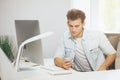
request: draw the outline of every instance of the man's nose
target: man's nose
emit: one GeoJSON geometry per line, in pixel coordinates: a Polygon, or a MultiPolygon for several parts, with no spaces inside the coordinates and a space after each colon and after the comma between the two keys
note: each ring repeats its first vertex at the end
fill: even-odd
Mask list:
{"type": "Polygon", "coordinates": [[[75,27],[72,27],[72,31],[75,31],[76,30],[75,27]]]}

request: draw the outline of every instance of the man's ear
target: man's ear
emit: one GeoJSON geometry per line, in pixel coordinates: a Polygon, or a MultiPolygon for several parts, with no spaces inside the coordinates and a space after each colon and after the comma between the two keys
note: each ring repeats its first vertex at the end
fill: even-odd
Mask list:
{"type": "Polygon", "coordinates": [[[83,28],[86,24],[85,21],[84,23],[83,21],[83,28]]]}
{"type": "Polygon", "coordinates": [[[85,24],[87,23],[83,22],[83,26],[87,25],[85,24]]]}
{"type": "Polygon", "coordinates": [[[69,26],[69,21],[67,21],[67,25],[69,26]]]}

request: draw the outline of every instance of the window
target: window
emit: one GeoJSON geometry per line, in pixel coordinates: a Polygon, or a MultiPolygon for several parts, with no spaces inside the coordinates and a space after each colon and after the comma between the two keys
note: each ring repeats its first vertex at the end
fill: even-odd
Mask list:
{"type": "Polygon", "coordinates": [[[120,0],[99,0],[99,15],[100,23],[101,25],[99,26],[102,26],[104,29],[104,31],[109,32],[120,32],[120,21],[119,23],[120,19],[120,0]]]}
{"type": "Polygon", "coordinates": [[[87,28],[91,29],[95,29],[100,30],[106,32],[120,32],[120,21],[119,23],[120,19],[120,0],[81,0],[83,1],[79,0],[72,0],[71,7],[73,8],[77,8],[84,11],[86,14],[87,18],[86,20],[87,28]]]}

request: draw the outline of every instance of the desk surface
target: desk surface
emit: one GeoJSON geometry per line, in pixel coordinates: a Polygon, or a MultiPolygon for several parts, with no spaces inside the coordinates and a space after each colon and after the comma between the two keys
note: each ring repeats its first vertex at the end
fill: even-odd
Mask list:
{"type": "Polygon", "coordinates": [[[24,80],[114,80],[112,79],[117,80],[119,80],[120,78],[120,70],[114,70],[100,71],[86,72],[78,72],[71,69],[70,69],[72,72],[72,74],[60,75],[50,75],[47,70],[43,69],[42,69],[39,67],[34,67],[35,70],[33,71],[27,71],[21,72],[19,73],[25,76],[23,77],[27,78],[24,80]],[[27,77],[26,75],[27,73],[27,77]]]}

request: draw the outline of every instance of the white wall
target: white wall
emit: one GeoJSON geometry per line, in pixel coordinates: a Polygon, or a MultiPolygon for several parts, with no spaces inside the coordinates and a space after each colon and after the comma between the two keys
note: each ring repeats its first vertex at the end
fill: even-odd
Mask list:
{"type": "Polygon", "coordinates": [[[90,2],[93,0],[81,0],[83,1],[79,0],[72,0],[72,2],[70,3],[72,3],[71,7],[74,8],[75,8],[79,9],[85,12],[86,17],[85,21],[86,23],[85,28],[91,28],[90,20],[91,16],[90,17],[91,12],[90,14],[91,7],[90,2]]]}
{"type": "Polygon", "coordinates": [[[52,57],[54,54],[55,50],[57,46],[57,44],[61,35],[66,29],[66,13],[70,7],[70,0],[0,0],[0,34],[8,34],[14,37],[15,41],[16,39],[15,25],[14,21],[17,20],[39,20],[40,27],[40,31],[41,33],[43,32],[52,31],[56,34],[54,35],[53,36],[42,40],[43,46],[42,44],[43,48],[44,57],[52,57]]]}

